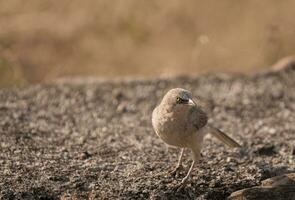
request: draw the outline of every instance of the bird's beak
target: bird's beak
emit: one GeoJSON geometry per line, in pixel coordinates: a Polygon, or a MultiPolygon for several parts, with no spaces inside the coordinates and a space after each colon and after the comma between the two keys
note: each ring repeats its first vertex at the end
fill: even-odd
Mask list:
{"type": "Polygon", "coordinates": [[[188,104],[188,105],[195,106],[196,104],[194,100],[193,99],[189,99],[188,104]]]}

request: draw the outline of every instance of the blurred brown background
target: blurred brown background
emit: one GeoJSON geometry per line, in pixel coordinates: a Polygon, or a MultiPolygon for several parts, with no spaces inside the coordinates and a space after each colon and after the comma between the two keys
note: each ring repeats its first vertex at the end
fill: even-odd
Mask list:
{"type": "Polygon", "coordinates": [[[104,77],[125,76],[152,76],[164,74],[172,75],[177,74],[212,72],[252,72],[268,67],[280,58],[294,54],[295,50],[295,0],[251,0],[245,1],[229,0],[225,1],[213,0],[202,1],[196,0],[100,0],[93,1],[67,0],[56,1],[48,0],[0,0],[0,86],[24,85],[66,76],[87,75],[104,77]]]}

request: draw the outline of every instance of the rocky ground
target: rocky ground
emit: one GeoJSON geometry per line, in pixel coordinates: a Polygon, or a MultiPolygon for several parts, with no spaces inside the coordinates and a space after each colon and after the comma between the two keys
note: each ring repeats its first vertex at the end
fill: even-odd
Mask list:
{"type": "Polygon", "coordinates": [[[32,86],[22,89],[1,89],[0,96],[0,198],[5,199],[168,199],[224,199],[237,190],[260,185],[264,179],[295,171],[295,133],[295,70],[290,68],[278,71],[252,75],[204,75],[197,77],[180,77],[167,79],[107,81],[95,80],[69,80],[32,86]],[[186,152],[185,169],[176,178],[167,173],[175,167],[178,154],[178,150],[166,146],[154,133],[151,126],[151,112],[166,91],[174,87],[181,87],[191,90],[198,99],[206,102],[206,108],[211,118],[210,122],[228,133],[242,144],[242,149],[229,149],[219,142],[209,137],[205,141],[202,160],[193,172],[190,183],[180,191],[176,191],[175,187],[181,180],[190,164],[190,151],[186,152]]]}

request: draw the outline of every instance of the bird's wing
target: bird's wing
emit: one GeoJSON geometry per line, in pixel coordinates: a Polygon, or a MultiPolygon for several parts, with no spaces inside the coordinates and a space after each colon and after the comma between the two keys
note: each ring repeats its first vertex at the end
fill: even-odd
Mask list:
{"type": "Polygon", "coordinates": [[[212,126],[208,125],[207,128],[208,128],[208,132],[215,137],[230,147],[234,148],[237,147],[241,147],[241,145],[239,144],[225,133],[218,129],[212,126]]]}
{"type": "Polygon", "coordinates": [[[192,123],[194,127],[198,130],[202,128],[207,124],[208,118],[206,114],[200,107],[196,106],[195,106],[191,108],[189,112],[189,119],[190,123],[192,123]]]}

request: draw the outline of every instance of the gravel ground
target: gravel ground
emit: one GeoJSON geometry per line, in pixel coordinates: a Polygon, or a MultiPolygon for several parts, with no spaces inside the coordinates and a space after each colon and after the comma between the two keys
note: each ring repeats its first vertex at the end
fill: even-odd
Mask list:
{"type": "Polygon", "coordinates": [[[253,75],[204,75],[196,77],[178,77],[169,79],[108,81],[83,79],[62,81],[33,86],[22,89],[0,89],[0,198],[5,199],[161,199],[193,199],[224,199],[237,190],[259,185],[263,179],[295,171],[295,134],[295,69],[284,70],[253,75]],[[181,180],[190,164],[190,151],[185,154],[185,169],[176,178],[167,173],[175,167],[179,150],[168,147],[153,132],[151,124],[151,112],[166,91],[174,87],[181,87],[191,90],[198,99],[207,102],[206,106],[211,123],[230,134],[244,146],[240,149],[230,149],[210,137],[206,138],[202,159],[193,172],[190,183],[180,191],[175,191],[175,187],[181,180]]]}

